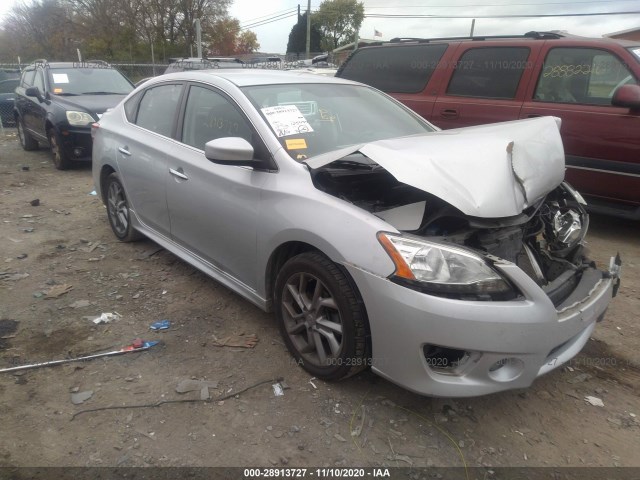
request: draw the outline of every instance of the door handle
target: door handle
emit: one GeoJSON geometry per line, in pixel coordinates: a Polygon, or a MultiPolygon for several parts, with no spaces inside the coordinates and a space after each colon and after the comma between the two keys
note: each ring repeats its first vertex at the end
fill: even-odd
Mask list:
{"type": "Polygon", "coordinates": [[[444,110],[440,110],[440,116],[446,118],[457,118],[458,116],[458,110],[454,109],[442,109],[444,110]]]}
{"type": "Polygon", "coordinates": [[[129,156],[131,155],[131,153],[128,149],[128,147],[124,146],[126,147],[120,147],[119,146],[118,151],[124,155],[129,156]]]}
{"type": "Polygon", "coordinates": [[[182,168],[177,169],[170,168],[169,171],[171,174],[179,178],[184,180],[188,180],[189,177],[186,175],[182,169],[182,168]]]}
{"type": "Polygon", "coordinates": [[[543,115],[541,114],[527,114],[527,118],[535,118],[540,117],[543,115]]]}

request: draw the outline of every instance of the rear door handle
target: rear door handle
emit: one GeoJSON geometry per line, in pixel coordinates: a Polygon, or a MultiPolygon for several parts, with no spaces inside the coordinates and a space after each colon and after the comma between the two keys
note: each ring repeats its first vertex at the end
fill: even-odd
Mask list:
{"type": "Polygon", "coordinates": [[[184,180],[188,180],[189,177],[185,174],[182,168],[178,168],[177,170],[172,168],[170,168],[169,171],[171,174],[179,178],[184,180]]]}
{"type": "Polygon", "coordinates": [[[118,150],[118,151],[124,155],[129,156],[131,155],[131,152],[129,151],[127,146],[123,147],[119,147],[118,150]]]}
{"type": "Polygon", "coordinates": [[[442,109],[444,110],[440,110],[440,116],[446,118],[457,118],[458,116],[458,110],[454,109],[442,109]]]}

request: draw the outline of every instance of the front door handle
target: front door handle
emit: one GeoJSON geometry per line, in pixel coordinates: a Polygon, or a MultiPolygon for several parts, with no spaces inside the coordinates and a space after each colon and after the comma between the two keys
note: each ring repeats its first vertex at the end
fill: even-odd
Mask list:
{"type": "Polygon", "coordinates": [[[172,168],[170,168],[169,171],[171,174],[179,178],[184,180],[188,180],[189,177],[185,174],[182,168],[178,168],[177,170],[172,168]]]}
{"type": "Polygon", "coordinates": [[[131,152],[129,151],[127,146],[123,147],[119,147],[118,150],[118,151],[124,155],[129,156],[131,155],[131,152]]]}
{"type": "Polygon", "coordinates": [[[440,116],[446,118],[457,118],[458,116],[458,110],[454,109],[444,109],[440,111],[440,116]]]}
{"type": "Polygon", "coordinates": [[[537,118],[542,116],[542,114],[527,114],[527,118],[537,118]]]}

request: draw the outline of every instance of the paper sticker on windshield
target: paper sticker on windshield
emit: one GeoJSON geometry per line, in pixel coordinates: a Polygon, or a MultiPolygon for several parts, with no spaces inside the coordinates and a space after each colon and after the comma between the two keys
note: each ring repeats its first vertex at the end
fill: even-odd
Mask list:
{"type": "Polygon", "coordinates": [[[306,139],[286,139],[285,142],[286,142],[286,146],[288,150],[307,149],[306,139]]]}
{"type": "Polygon", "coordinates": [[[278,137],[310,132],[314,131],[296,105],[287,105],[285,106],[278,106],[262,108],[261,110],[272,128],[278,137]]]}
{"type": "Polygon", "coordinates": [[[52,73],[53,81],[56,84],[62,84],[69,83],[68,75],[65,73],[60,74],[52,73]]]}
{"type": "Polygon", "coordinates": [[[63,89],[61,88],[54,88],[53,91],[54,94],[59,94],[63,93],[63,89]]]}

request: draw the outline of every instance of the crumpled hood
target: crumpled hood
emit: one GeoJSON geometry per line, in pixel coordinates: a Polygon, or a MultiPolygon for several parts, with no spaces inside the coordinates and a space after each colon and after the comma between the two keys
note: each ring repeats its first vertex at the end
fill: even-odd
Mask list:
{"type": "Polygon", "coordinates": [[[399,181],[437,196],[460,210],[467,215],[486,218],[495,218],[515,216],[557,187],[563,181],[565,172],[564,152],[559,130],[561,120],[553,116],[529,119],[442,131],[416,136],[388,139],[348,148],[318,156],[305,161],[312,168],[319,168],[352,153],[359,151],[384,168],[399,181]]]}

